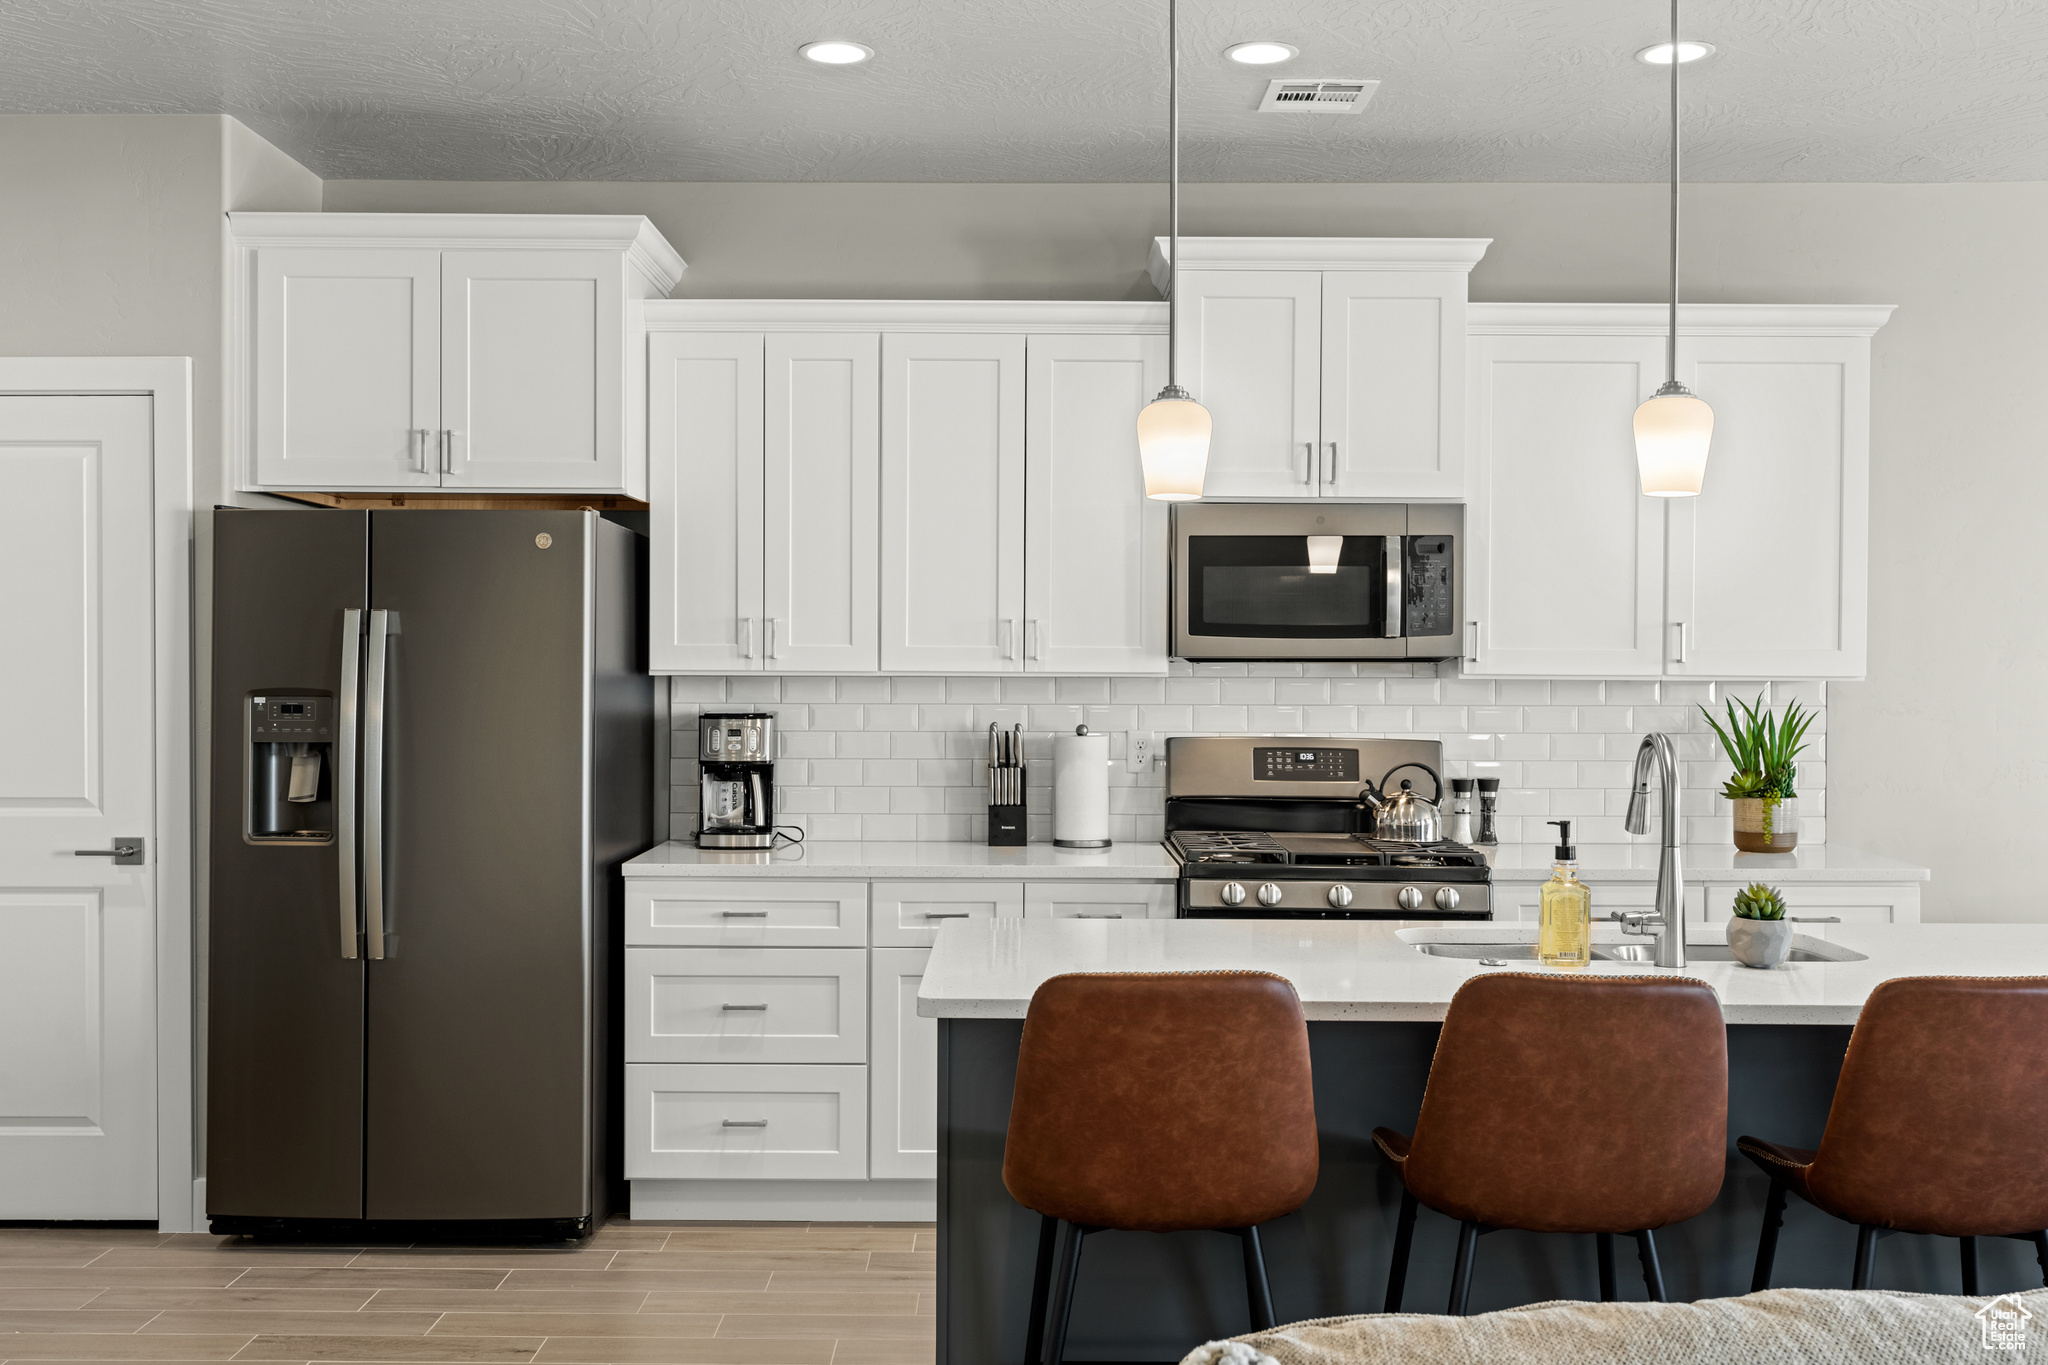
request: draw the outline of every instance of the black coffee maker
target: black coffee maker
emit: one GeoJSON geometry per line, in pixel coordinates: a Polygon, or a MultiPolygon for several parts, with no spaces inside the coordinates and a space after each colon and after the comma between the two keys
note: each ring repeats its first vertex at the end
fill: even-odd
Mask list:
{"type": "Polygon", "coordinates": [[[696,842],[701,849],[766,849],[774,842],[774,784],[773,775],[776,732],[773,711],[720,711],[701,714],[698,756],[702,767],[701,820],[696,842]]]}

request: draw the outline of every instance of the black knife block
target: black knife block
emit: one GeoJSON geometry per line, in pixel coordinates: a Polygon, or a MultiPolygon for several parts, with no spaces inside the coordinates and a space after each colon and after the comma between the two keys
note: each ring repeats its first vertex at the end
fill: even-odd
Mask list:
{"type": "Polygon", "coordinates": [[[992,805],[987,807],[987,845],[993,847],[1020,847],[1027,845],[1027,808],[1024,804],[992,805]]]}

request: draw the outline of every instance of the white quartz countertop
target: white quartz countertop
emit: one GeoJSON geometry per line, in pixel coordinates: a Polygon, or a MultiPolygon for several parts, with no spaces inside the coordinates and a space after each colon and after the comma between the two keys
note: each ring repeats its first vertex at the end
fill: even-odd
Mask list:
{"type": "MultiPolygon", "coordinates": [[[[1681,850],[1683,878],[1689,882],[1743,883],[1760,880],[1768,882],[1913,882],[1929,880],[1929,869],[1902,860],[1834,844],[1801,845],[1783,854],[1742,854],[1727,843],[1685,845],[1681,850]]],[[[1656,877],[1661,852],[1657,844],[1648,841],[1626,845],[1579,845],[1580,877],[1596,887],[1601,881],[1653,882],[1656,877]]],[[[1498,844],[1491,855],[1492,875],[1495,882],[1540,882],[1546,880],[1554,863],[1554,843],[1498,844]]]]}
{"type": "Polygon", "coordinates": [[[760,877],[882,879],[932,878],[1009,880],[1172,881],[1177,867],[1160,844],[1148,842],[1120,843],[1102,850],[1070,850],[1043,843],[1005,849],[964,842],[815,841],[800,845],[784,845],[771,852],[702,850],[687,842],[669,841],[629,861],[623,868],[626,877],[760,877]]]}
{"type": "MultiPolygon", "coordinates": [[[[1008,919],[951,920],[941,927],[918,994],[918,1015],[937,1018],[1022,1019],[1036,986],[1055,975],[1072,972],[1173,972],[1235,969],[1272,971],[1292,981],[1313,1021],[1440,1021],[1458,987],[1477,974],[1497,970],[1549,971],[1531,960],[1493,968],[1474,960],[1433,956],[1417,951],[1417,941],[1485,943],[1530,941],[1536,926],[1518,923],[1274,922],[1207,920],[1008,919]]],[[[1827,944],[1867,955],[1865,961],[1788,963],[1767,971],[1728,962],[1701,962],[1673,974],[1702,979],[1716,991],[1732,1024],[1852,1024],[1871,991],[1885,979],[1916,975],[1997,976],[2048,975],[2048,924],[1813,925],[1827,944]]],[[[1583,971],[1599,975],[1665,974],[1638,964],[1596,962],[1583,971]]],[[[1701,924],[1689,933],[1689,942],[1726,943],[1722,926],[1701,924]]],[[[1621,941],[1620,926],[1594,925],[1595,943],[1621,941]]]]}

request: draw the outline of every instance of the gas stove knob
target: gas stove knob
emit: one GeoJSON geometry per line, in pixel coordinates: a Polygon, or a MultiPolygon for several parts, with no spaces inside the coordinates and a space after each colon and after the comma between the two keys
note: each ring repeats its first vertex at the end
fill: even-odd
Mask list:
{"type": "Polygon", "coordinates": [[[1408,911],[1415,911],[1421,908],[1424,900],[1422,892],[1415,886],[1405,886],[1397,893],[1397,902],[1401,909],[1408,911]]]}
{"type": "Polygon", "coordinates": [[[1436,891],[1434,898],[1434,903],[1439,910],[1448,912],[1456,909],[1460,902],[1459,894],[1453,887],[1443,886],[1436,891]]]}
{"type": "Polygon", "coordinates": [[[1326,898],[1330,906],[1337,909],[1343,909],[1351,905],[1353,898],[1353,893],[1349,887],[1340,884],[1331,886],[1326,898]]]}
{"type": "Polygon", "coordinates": [[[1258,888],[1257,899],[1263,905],[1269,907],[1277,905],[1281,902],[1283,893],[1281,888],[1277,885],[1272,883],[1264,883],[1258,888]]]}
{"type": "Polygon", "coordinates": [[[1245,901],[1247,893],[1245,887],[1240,883],[1233,881],[1225,884],[1220,891],[1220,898],[1224,904],[1234,907],[1240,905],[1245,901]]]}

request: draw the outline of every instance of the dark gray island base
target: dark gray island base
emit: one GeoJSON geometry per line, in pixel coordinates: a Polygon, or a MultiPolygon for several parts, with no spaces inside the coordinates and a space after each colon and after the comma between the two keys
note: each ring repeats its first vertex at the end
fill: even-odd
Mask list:
{"type": "MultiPolygon", "coordinates": [[[[1261,1229],[1279,1322],[1381,1310],[1401,1188],[1369,1139],[1376,1125],[1413,1131],[1439,1029],[1435,1022],[1310,1022],[1321,1158],[1319,1186],[1301,1211],[1261,1229]]],[[[937,1365],[1022,1365],[1039,1218],[1009,1198],[1000,1170],[1022,1020],[939,1019],[937,1365]]],[[[1749,1290],[1767,1188],[1766,1179],[1733,1151],[1739,1133],[1810,1148],[1818,1145],[1851,1029],[1844,1025],[1730,1025],[1729,1173],[1718,1202],[1706,1214],[1657,1234],[1668,1294],[1675,1300],[1739,1295],[1749,1290]]],[[[1204,1341],[1249,1331],[1239,1242],[1222,1235],[1101,1233],[1086,1240],[1067,1354],[1068,1362],[1169,1362],[1204,1341]]],[[[1470,1307],[1476,1312],[1551,1299],[1597,1299],[1594,1237],[1500,1231],[1480,1241],[1470,1307]]],[[[1777,1286],[1847,1288],[1852,1270],[1856,1230],[1795,1199],[1787,1211],[1772,1282],[1777,1286]]],[[[1880,1242],[1873,1287],[1955,1294],[1961,1289],[1956,1240],[1903,1234],[1880,1242]]],[[[1447,1300],[1457,1225],[1425,1209],[1418,1222],[1404,1308],[1441,1313],[1447,1300]]],[[[2027,1243],[1988,1238],[1978,1241],[1983,1292],[2039,1286],[2040,1274],[2027,1243]]],[[[1623,1299],[1647,1298],[1628,1239],[1617,1247],[1617,1275],[1623,1299]]]]}

